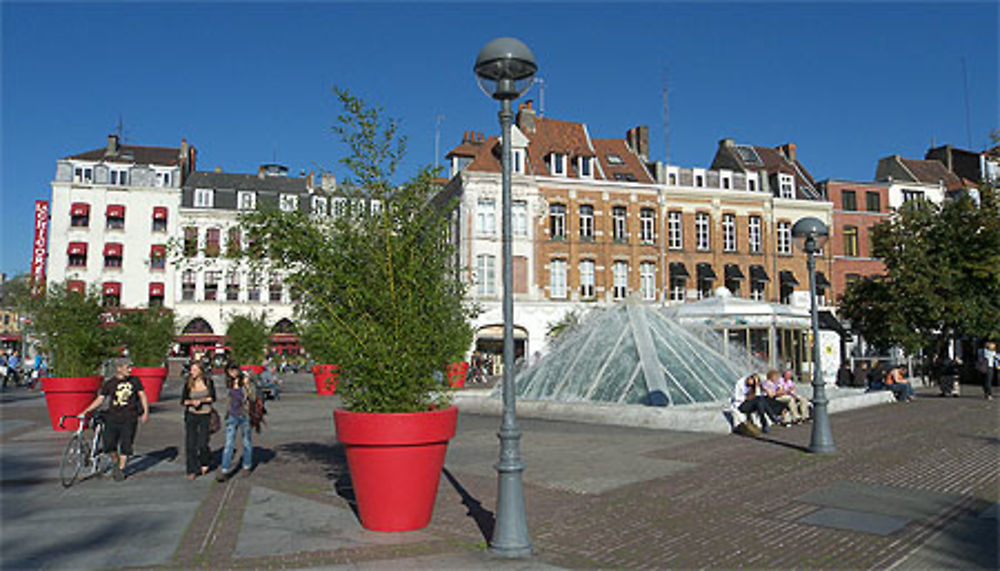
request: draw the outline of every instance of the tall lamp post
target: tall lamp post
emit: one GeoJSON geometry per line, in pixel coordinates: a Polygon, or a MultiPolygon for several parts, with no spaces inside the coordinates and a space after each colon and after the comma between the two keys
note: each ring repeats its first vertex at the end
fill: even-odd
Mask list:
{"type": "Polygon", "coordinates": [[[828,240],[828,229],[822,221],[812,216],[798,220],[793,226],[791,232],[797,246],[808,254],[808,264],[810,291],[813,346],[813,377],[812,381],[813,393],[813,418],[811,438],[809,449],[811,453],[833,453],[835,449],[829,421],[825,385],[821,373],[816,282],[815,257],[828,240]]]}
{"type": "Polygon", "coordinates": [[[501,444],[499,461],[495,466],[498,473],[498,494],[495,524],[489,550],[500,556],[512,558],[525,557],[531,554],[532,548],[525,515],[522,482],[523,464],[520,457],[519,444],[521,432],[517,426],[515,409],[513,317],[513,275],[512,248],[511,133],[513,117],[511,102],[521,96],[531,86],[537,67],[533,53],[526,45],[514,38],[497,38],[485,45],[477,56],[474,69],[479,85],[487,95],[501,102],[500,120],[502,131],[502,209],[503,319],[504,323],[502,392],[503,402],[502,423],[498,434],[501,444]]]}

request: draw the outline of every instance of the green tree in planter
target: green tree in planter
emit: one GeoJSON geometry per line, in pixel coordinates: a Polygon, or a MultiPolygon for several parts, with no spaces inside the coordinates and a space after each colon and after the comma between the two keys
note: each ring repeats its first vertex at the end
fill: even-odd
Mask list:
{"type": "Polygon", "coordinates": [[[226,331],[227,341],[231,349],[233,358],[241,365],[258,365],[262,363],[265,356],[270,333],[266,323],[266,316],[263,312],[255,316],[252,312],[245,315],[235,315],[230,321],[226,331]]]}
{"type": "Polygon", "coordinates": [[[334,130],[350,151],[342,161],[354,177],[338,191],[348,205],[336,216],[316,219],[301,212],[261,211],[243,217],[243,225],[252,245],[244,255],[264,259],[287,272],[286,281],[304,294],[295,306],[314,357],[339,364],[342,381],[338,389],[347,410],[358,412],[417,412],[429,410],[435,400],[435,392],[443,388],[435,376],[450,362],[460,359],[471,342],[470,313],[463,304],[464,289],[454,266],[454,249],[448,240],[448,209],[431,204],[437,190],[430,167],[398,187],[391,182],[405,151],[405,139],[399,135],[397,123],[343,89],[335,91],[343,109],[334,130]]]}
{"type": "Polygon", "coordinates": [[[176,335],[176,325],[174,313],[170,310],[161,308],[123,310],[117,317],[116,322],[111,331],[118,344],[127,347],[132,364],[139,367],[158,367],[162,366],[176,335]]]}
{"type": "Polygon", "coordinates": [[[114,355],[115,338],[105,323],[104,310],[97,290],[92,289],[84,293],[69,290],[65,284],[52,284],[44,294],[36,297],[27,296],[20,299],[19,308],[30,317],[29,332],[41,340],[41,349],[50,356],[49,371],[51,376],[66,377],[83,377],[96,375],[102,362],[114,355]]]}

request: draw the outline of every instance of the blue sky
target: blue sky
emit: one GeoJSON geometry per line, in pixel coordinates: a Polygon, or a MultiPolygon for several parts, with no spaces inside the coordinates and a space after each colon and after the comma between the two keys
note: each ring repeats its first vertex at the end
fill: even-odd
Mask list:
{"type": "MultiPolygon", "coordinates": [[[[894,153],[921,159],[932,141],[981,150],[998,125],[998,9],[996,3],[563,3],[338,3],[266,4],[200,3],[2,3],[2,127],[0,271],[13,274],[28,270],[34,200],[49,198],[56,159],[102,146],[121,118],[128,144],[178,146],[182,136],[198,148],[198,169],[255,172],[258,164],[278,160],[296,172],[324,167],[345,178],[338,161],[344,151],[330,131],[338,110],[331,93],[332,86],[346,87],[401,120],[410,145],[404,175],[434,161],[435,116],[440,115],[440,155],[459,143],[465,130],[497,133],[497,106],[477,89],[471,68],[479,49],[494,36],[516,36],[533,49],[545,82],[545,116],[588,123],[592,137],[622,137],[630,126],[650,125],[653,158],[665,159],[662,96],[665,76],[670,95],[670,162],[687,166],[709,166],[720,138],[771,146],[796,141],[800,158],[817,178],[872,179],[878,159],[894,153]]],[[[527,95],[540,104],[537,87],[527,95]]]]}

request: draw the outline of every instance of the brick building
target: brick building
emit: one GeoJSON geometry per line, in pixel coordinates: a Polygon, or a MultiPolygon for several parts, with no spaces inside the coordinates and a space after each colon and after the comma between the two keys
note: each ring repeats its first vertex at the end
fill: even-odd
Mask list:
{"type": "Polygon", "coordinates": [[[829,179],[819,183],[820,192],[834,205],[832,226],[828,246],[833,257],[832,268],[832,300],[836,301],[842,296],[849,284],[863,277],[884,274],[885,264],[873,256],[871,242],[871,228],[876,224],[885,220],[890,216],[889,183],[863,182],[829,179]]]}

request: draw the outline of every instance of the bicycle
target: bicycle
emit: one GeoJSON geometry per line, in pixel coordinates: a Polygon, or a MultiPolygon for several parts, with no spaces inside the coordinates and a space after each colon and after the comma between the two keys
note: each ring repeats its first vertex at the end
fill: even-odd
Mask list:
{"type": "Polygon", "coordinates": [[[95,413],[89,417],[85,415],[62,415],[58,426],[63,427],[66,418],[76,418],[80,420],[77,430],[70,439],[63,454],[60,466],[60,477],[62,485],[67,488],[73,485],[84,468],[89,468],[90,472],[84,477],[90,477],[107,472],[111,468],[112,458],[103,452],[104,420],[100,413],[95,413]],[[93,437],[88,437],[83,432],[89,427],[93,428],[93,437]]]}

